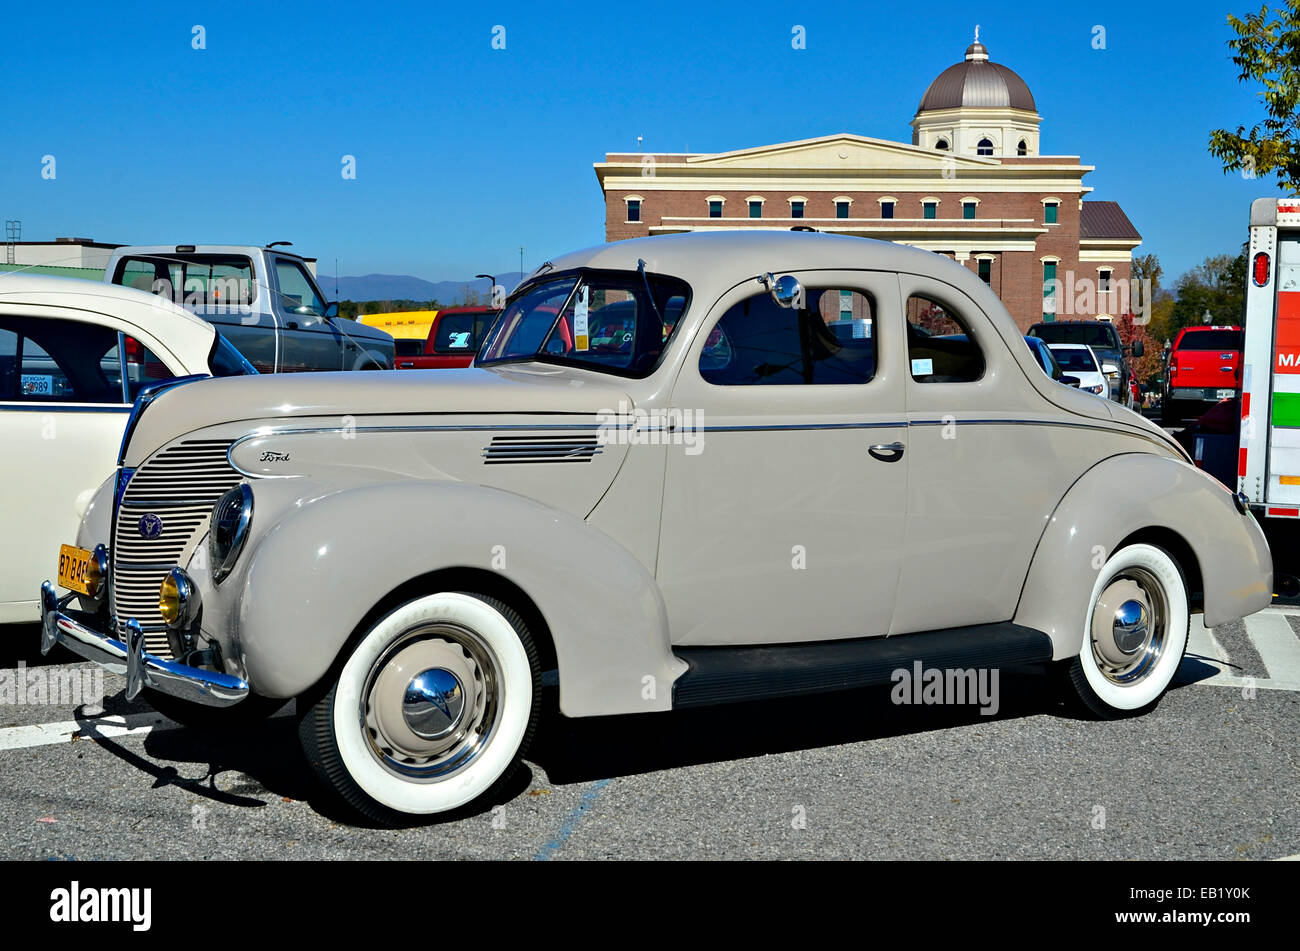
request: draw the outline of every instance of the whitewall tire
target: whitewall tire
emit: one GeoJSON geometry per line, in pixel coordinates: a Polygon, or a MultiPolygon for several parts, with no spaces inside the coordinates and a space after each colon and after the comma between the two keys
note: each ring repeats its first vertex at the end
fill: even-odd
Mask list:
{"type": "Polygon", "coordinates": [[[1069,679],[1079,699],[1093,714],[1110,719],[1141,713],[1153,707],[1167,689],[1181,663],[1186,648],[1190,616],[1189,599],[1183,574],[1174,559],[1164,550],[1149,544],[1130,544],[1111,555],[1097,576],[1084,620],[1081,652],[1068,664],[1069,679]]]}
{"type": "Polygon", "coordinates": [[[496,792],[511,776],[537,727],[540,672],[535,646],[521,616],[505,604],[489,597],[463,592],[440,592],[408,602],[390,611],[361,636],[338,670],[331,688],[301,716],[300,735],[305,753],[316,772],[352,806],[376,821],[395,822],[402,816],[423,816],[458,810],[496,792]]]}

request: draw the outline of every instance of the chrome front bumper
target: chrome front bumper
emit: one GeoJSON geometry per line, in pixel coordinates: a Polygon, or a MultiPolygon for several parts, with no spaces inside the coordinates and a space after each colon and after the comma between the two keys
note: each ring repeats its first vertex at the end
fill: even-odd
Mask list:
{"type": "Polygon", "coordinates": [[[238,677],[185,665],[144,652],[144,634],[134,618],[126,623],[128,644],[94,628],[94,617],[81,612],[66,609],[72,595],[59,602],[52,583],[45,581],[41,589],[42,654],[48,654],[55,644],[61,644],[86,659],[127,678],[126,699],[135,699],[144,687],[204,706],[227,707],[242,701],[250,692],[248,684],[238,677]]]}

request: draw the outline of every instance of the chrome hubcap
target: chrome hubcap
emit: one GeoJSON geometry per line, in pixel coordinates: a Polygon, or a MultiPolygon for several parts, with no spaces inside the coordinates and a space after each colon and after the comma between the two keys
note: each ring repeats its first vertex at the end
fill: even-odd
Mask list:
{"type": "Polygon", "coordinates": [[[483,752],[493,735],[501,708],[502,677],[494,654],[477,632],[453,623],[440,621],[405,631],[373,664],[363,691],[359,716],[373,756],[387,769],[405,779],[431,782],[444,780],[464,770],[483,752]]]}
{"type": "Polygon", "coordinates": [[[1162,585],[1152,573],[1143,568],[1126,568],[1104,588],[1095,606],[1091,621],[1091,644],[1095,661],[1102,674],[1116,684],[1129,685],[1142,680],[1154,669],[1166,645],[1168,608],[1162,585]]]}
{"type": "Polygon", "coordinates": [[[415,676],[407,686],[403,697],[402,712],[408,726],[417,736],[431,740],[443,738],[455,730],[462,717],[465,707],[465,694],[460,681],[454,673],[444,668],[431,668],[415,676]]]}

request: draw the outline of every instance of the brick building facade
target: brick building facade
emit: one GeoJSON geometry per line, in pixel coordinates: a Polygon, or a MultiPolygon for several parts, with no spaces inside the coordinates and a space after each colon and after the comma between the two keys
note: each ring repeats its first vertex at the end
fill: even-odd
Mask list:
{"type": "Polygon", "coordinates": [[[1081,164],[1078,156],[1040,155],[1038,129],[1041,119],[1026,83],[1007,67],[988,61],[987,49],[977,41],[968,48],[964,60],[944,71],[927,89],[914,118],[911,144],[845,133],[720,153],[610,153],[594,167],[606,199],[606,240],[698,230],[808,226],[822,231],[895,241],[943,253],[976,272],[998,294],[1022,328],[1043,319],[1114,318],[1129,309],[1130,257],[1142,238],[1116,203],[1083,200],[1091,190],[1082,180],[1093,167],[1081,164]]]}

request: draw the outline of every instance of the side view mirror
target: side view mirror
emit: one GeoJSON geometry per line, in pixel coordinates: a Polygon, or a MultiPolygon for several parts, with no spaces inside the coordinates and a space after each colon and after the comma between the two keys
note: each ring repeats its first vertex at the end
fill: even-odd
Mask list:
{"type": "Polygon", "coordinates": [[[1135,341],[1132,345],[1131,350],[1132,354],[1135,358],[1139,358],[1143,356],[1145,351],[1144,343],[1141,341],[1135,341]]]}
{"type": "Polygon", "coordinates": [[[339,305],[337,301],[327,303],[323,316],[325,320],[333,320],[339,316],[339,305]]]}
{"type": "Polygon", "coordinates": [[[790,275],[784,275],[776,279],[771,273],[767,273],[760,279],[768,289],[774,301],[781,307],[803,309],[805,297],[804,290],[797,279],[790,275]]]}
{"type": "Polygon", "coordinates": [[[1078,388],[1080,384],[1080,380],[1078,377],[1070,375],[1064,375],[1060,378],[1059,382],[1067,386],[1078,388]]]}

